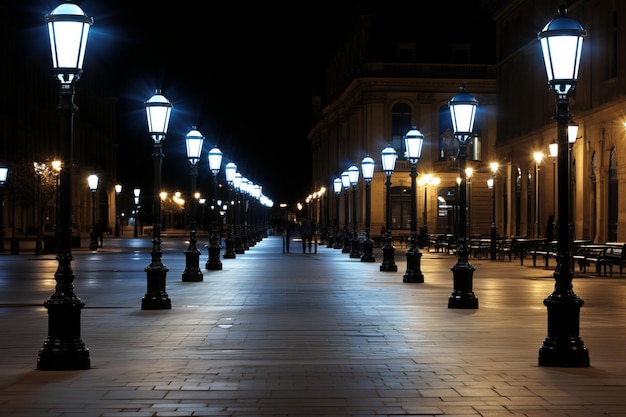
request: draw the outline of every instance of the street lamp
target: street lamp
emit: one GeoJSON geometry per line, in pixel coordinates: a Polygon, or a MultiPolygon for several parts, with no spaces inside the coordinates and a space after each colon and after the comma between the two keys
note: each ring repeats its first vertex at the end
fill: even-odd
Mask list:
{"type": "Polygon", "coordinates": [[[540,211],[539,196],[540,198],[539,189],[539,177],[540,165],[542,161],[544,156],[543,152],[538,151],[533,153],[533,158],[535,161],[535,227],[534,234],[536,238],[540,238],[541,234],[540,219],[540,211]]]}
{"type": "Polygon", "coordinates": [[[366,188],[366,208],[365,213],[366,217],[365,226],[365,239],[363,245],[363,254],[361,257],[361,262],[375,262],[375,258],[373,254],[373,243],[370,232],[371,220],[371,182],[374,174],[375,162],[368,154],[361,162],[361,168],[366,188]]]}
{"type": "Polygon", "coordinates": [[[343,238],[343,242],[342,253],[350,253],[351,249],[351,243],[349,231],[349,199],[348,195],[350,184],[350,176],[347,170],[342,172],[341,176],[342,186],[344,190],[344,221],[343,238]]]}
{"type": "Polygon", "coordinates": [[[338,177],[333,180],[333,189],[336,196],[336,223],[334,244],[333,249],[343,249],[343,241],[341,233],[340,224],[340,197],[342,189],[342,179],[338,177]]]}
{"type": "MultiPolygon", "coordinates": [[[[556,188],[556,158],[558,155],[558,143],[555,141],[549,144],[549,155],[552,159],[553,165],[553,185],[552,189],[553,195],[553,207],[552,214],[556,214],[556,198],[558,191],[556,188]]],[[[568,131],[569,134],[569,128],[568,131]]]]}
{"type": "Polygon", "coordinates": [[[230,162],[225,165],[225,174],[228,187],[228,204],[232,206],[228,211],[228,232],[226,240],[226,246],[224,256],[225,259],[232,259],[236,258],[235,246],[233,232],[234,213],[233,192],[234,181],[237,170],[237,164],[230,162]]]}
{"type": "Polygon", "coordinates": [[[201,157],[204,136],[193,126],[185,137],[187,156],[191,168],[190,172],[191,180],[191,209],[189,246],[185,251],[186,267],[182,274],[182,282],[196,282],[203,281],[203,274],[199,267],[200,250],[196,247],[197,223],[197,199],[193,197],[196,192],[196,185],[198,173],[197,164],[201,157]]]}
{"type": "Polygon", "coordinates": [[[241,212],[242,208],[242,204],[239,200],[241,197],[241,189],[243,178],[242,173],[236,172],[233,180],[233,184],[235,191],[235,234],[234,238],[235,248],[235,254],[245,254],[245,249],[243,243],[241,229],[241,221],[243,216],[241,212]]]}
{"type": "Polygon", "coordinates": [[[0,253],[3,253],[5,250],[4,246],[5,242],[4,217],[4,189],[7,179],[9,169],[5,166],[0,166],[0,253]]]}
{"type": "Polygon", "coordinates": [[[92,174],[87,177],[88,182],[88,186],[91,192],[92,202],[92,222],[90,232],[90,240],[89,249],[93,251],[97,251],[98,245],[97,236],[95,228],[95,204],[96,194],[99,180],[97,175],[92,174]]]}
{"type": "Polygon", "coordinates": [[[492,176],[488,181],[488,186],[492,191],[492,221],[490,233],[491,242],[491,259],[492,261],[496,260],[496,242],[497,238],[496,221],[496,189],[495,184],[496,176],[499,166],[498,162],[491,162],[490,165],[492,176]]]}
{"type": "Polygon", "coordinates": [[[208,160],[210,169],[213,175],[213,183],[214,187],[213,194],[213,216],[209,248],[209,257],[205,265],[206,269],[211,270],[222,270],[223,267],[220,258],[220,253],[221,247],[218,240],[217,227],[218,220],[217,193],[218,188],[217,177],[220,170],[223,153],[215,146],[209,151],[208,160]]]}
{"type": "Polygon", "coordinates": [[[116,184],[115,187],[115,194],[116,192],[115,201],[115,223],[114,236],[119,238],[120,234],[119,213],[119,207],[118,209],[119,201],[119,194],[121,193],[122,189],[122,185],[120,184],[116,184]]]}
{"type": "Polygon", "coordinates": [[[395,249],[391,237],[392,218],[391,215],[390,195],[391,177],[393,173],[397,159],[397,153],[393,147],[389,146],[381,151],[382,168],[386,176],[386,180],[385,184],[386,188],[385,203],[385,229],[384,244],[382,249],[383,253],[383,260],[379,268],[380,271],[387,272],[397,272],[397,266],[394,259],[395,255],[395,249]]]}
{"type": "Polygon", "coordinates": [[[53,295],[45,301],[44,305],[48,311],[48,336],[38,354],[37,369],[44,370],[57,370],[88,369],[90,365],[89,350],[80,337],[80,312],[84,305],[84,301],[75,295],[73,283],[75,277],[71,266],[72,212],[73,121],[77,108],[74,102],[75,84],[81,75],[89,29],[93,23],[93,19],[87,16],[78,5],[67,2],[57,6],[46,18],[50,40],[53,70],[60,87],[60,102],[57,108],[64,113],[63,130],[66,136],[62,158],[62,165],[67,168],[61,171],[60,190],[60,206],[59,241],[57,247],[57,257],[58,267],[55,275],[56,289],[53,295]]]}
{"type": "Polygon", "coordinates": [[[435,177],[431,174],[426,174],[421,177],[418,181],[418,185],[424,187],[424,198],[423,221],[423,225],[420,229],[419,242],[419,247],[424,247],[428,245],[427,241],[428,237],[428,212],[427,207],[428,195],[427,191],[429,186],[431,185],[436,187],[440,182],[440,177],[435,177]]]}
{"type": "Polygon", "coordinates": [[[403,277],[403,282],[420,283],[424,282],[424,277],[421,271],[421,257],[422,255],[417,246],[417,205],[416,182],[417,173],[416,168],[421,156],[424,139],[423,134],[414,126],[406,134],[404,138],[406,150],[406,155],[411,166],[411,206],[410,247],[406,253],[407,263],[407,269],[403,277]]]}
{"type": "MultiPolygon", "coordinates": [[[[539,351],[538,366],[585,367],[590,365],[589,352],[579,335],[580,309],[585,302],[573,292],[573,274],[572,255],[570,251],[570,204],[558,204],[558,236],[557,265],[554,273],[555,281],[554,291],[543,301],[548,313],[548,333],[539,351]]],[[[564,5],[559,8],[559,16],[547,23],[538,36],[542,49],[549,87],[555,93],[556,111],[554,118],[557,123],[558,161],[558,175],[559,179],[558,196],[559,202],[570,202],[570,155],[568,151],[568,123],[571,118],[569,111],[569,96],[576,86],[583,40],[586,32],[578,22],[566,16],[567,11],[564,5]]]]}
{"type": "Polygon", "coordinates": [[[134,218],[133,237],[137,238],[138,236],[138,222],[140,203],[140,198],[141,190],[138,188],[134,188],[133,191],[135,209],[134,212],[134,218]]]}
{"type": "Polygon", "coordinates": [[[355,165],[353,165],[348,168],[349,181],[352,188],[352,222],[353,228],[352,232],[351,243],[350,258],[361,258],[360,244],[357,229],[357,222],[356,218],[357,214],[356,201],[356,187],[358,182],[359,176],[359,168],[355,165]]]}
{"type": "Polygon", "coordinates": [[[148,126],[148,131],[153,140],[153,174],[154,179],[153,190],[153,236],[152,240],[153,246],[151,253],[151,264],[144,269],[147,273],[147,291],[142,300],[142,310],[171,309],[171,301],[166,291],[166,275],[169,269],[162,263],[161,238],[161,200],[159,196],[161,189],[161,178],[162,160],[164,156],[162,152],[162,143],[166,136],[172,108],[172,103],[162,95],[160,90],[156,90],[156,94],[151,97],[145,104],[148,126]]]}
{"type": "Polygon", "coordinates": [[[42,216],[43,214],[42,207],[41,186],[43,177],[47,168],[45,163],[34,162],[34,169],[37,176],[37,228],[35,250],[35,255],[40,255],[42,252],[42,216]]]}
{"type": "Polygon", "coordinates": [[[469,254],[467,230],[467,173],[466,169],[467,149],[467,143],[474,135],[473,131],[477,104],[477,100],[465,91],[465,86],[463,84],[460,92],[450,100],[449,105],[454,133],[459,144],[459,166],[460,172],[459,195],[459,216],[457,248],[457,263],[452,267],[454,288],[448,300],[448,308],[478,309],[478,300],[473,291],[473,273],[475,269],[469,262],[468,258],[469,254]]]}

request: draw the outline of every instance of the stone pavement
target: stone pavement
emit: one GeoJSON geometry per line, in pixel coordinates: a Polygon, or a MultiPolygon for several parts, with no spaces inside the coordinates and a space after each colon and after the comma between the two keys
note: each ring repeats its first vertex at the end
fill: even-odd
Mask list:
{"type": "Polygon", "coordinates": [[[164,238],[164,263],[169,269],[166,289],[172,301],[172,310],[142,311],[140,306],[147,287],[144,269],[150,262],[150,239],[105,239],[105,247],[95,252],[76,250],[74,264],[76,294],[87,303],[81,314],[82,339],[90,350],[91,369],[76,371],[36,371],[37,354],[47,335],[47,312],[41,303],[54,292],[54,255],[0,254],[0,416],[22,417],[327,416],[454,416],[458,417],[545,416],[626,416],[626,278],[576,274],[573,290],[586,301],[581,311],[580,334],[590,352],[590,368],[554,368],[537,366],[538,351],[547,333],[547,313],[542,301],[554,288],[553,271],[506,261],[474,260],[474,289],[480,304],[477,310],[447,309],[447,303],[452,287],[454,256],[424,252],[421,264],[426,282],[418,284],[402,283],[407,250],[396,247],[397,272],[380,272],[381,250],[375,249],[375,263],[365,263],[322,245],[316,254],[301,254],[299,242],[292,242],[292,253],[283,255],[281,238],[269,236],[234,259],[223,259],[223,271],[205,271],[207,252],[202,246],[203,282],[181,283],[186,243],[180,238],[164,238]]]}

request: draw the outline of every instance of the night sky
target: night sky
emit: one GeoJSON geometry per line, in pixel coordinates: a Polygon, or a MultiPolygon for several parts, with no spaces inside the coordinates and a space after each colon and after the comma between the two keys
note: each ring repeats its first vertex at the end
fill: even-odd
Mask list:
{"type": "MultiPolygon", "coordinates": [[[[389,2],[374,0],[275,2],[201,2],[185,0],[165,3],[112,0],[85,0],[77,2],[95,21],[88,41],[83,78],[89,77],[91,66],[102,66],[111,73],[116,83],[111,95],[118,98],[118,181],[129,188],[137,186],[147,189],[152,187],[152,141],[147,135],[144,103],[159,87],[174,106],[167,138],[163,144],[163,187],[169,191],[189,192],[190,179],[183,136],[194,126],[205,136],[203,157],[199,165],[198,188],[206,194],[212,191],[212,176],[209,170],[207,156],[209,149],[216,145],[224,152],[223,166],[228,162],[235,162],[243,175],[263,187],[263,193],[277,203],[302,201],[312,190],[310,145],[306,137],[312,126],[311,102],[313,95],[323,94],[325,73],[330,58],[343,43],[344,35],[359,12],[371,10],[382,11],[390,7],[389,2]]],[[[37,0],[21,4],[31,33],[42,37],[40,55],[49,55],[44,18],[59,3],[53,0],[37,0]]],[[[420,10],[431,7],[466,7],[475,0],[455,1],[433,4],[415,4],[412,8],[420,10]]]]}

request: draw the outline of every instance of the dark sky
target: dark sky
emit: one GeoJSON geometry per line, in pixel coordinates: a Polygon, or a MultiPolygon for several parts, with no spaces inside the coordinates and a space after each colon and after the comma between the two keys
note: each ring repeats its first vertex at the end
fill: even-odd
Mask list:
{"type": "MultiPolygon", "coordinates": [[[[203,158],[199,166],[198,186],[205,194],[212,191],[212,180],[206,156],[210,148],[216,145],[224,152],[223,166],[231,161],[236,163],[241,173],[263,188],[263,192],[276,203],[302,201],[311,191],[311,156],[307,136],[311,127],[311,100],[313,95],[323,93],[325,70],[331,56],[343,42],[343,37],[359,10],[385,10],[390,3],[380,0],[368,0],[277,2],[203,2],[184,0],[173,2],[144,2],[123,0],[85,0],[78,2],[83,10],[95,20],[88,42],[83,78],[96,76],[94,67],[108,71],[115,81],[113,95],[119,99],[118,136],[118,180],[127,187],[152,188],[152,142],[147,134],[144,103],[159,87],[174,106],[167,138],[163,144],[163,186],[170,191],[188,192],[191,184],[184,142],[185,135],[194,125],[205,137],[203,158]]],[[[43,19],[59,3],[53,0],[36,0],[23,5],[37,36],[47,37],[43,19]]],[[[452,1],[437,3],[442,8],[474,3],[478,0],[452,1]]],[[[433,6],[419,2],[413,7],[421,10],[433,6]]],[[[47,39],[37,43],[46,46],[47,39]]],[[[50,51],[36,51],[43,55],[50,51]]]]}
{"type": "MultiPolygon", "coordinates": [[[[212,179],[205,156],[215,144],[224,152],[224,163],[234,161],[243,175],[263,187],[263,192],[276,203],[301,201],[310,191],[310,148],[307,136],[311,126],[311,97],[321,92],[326,64],[346,20],[346,12],[329,13],[316,2],[300,2],[290,10],[270,2],[243,4],[236,2],[205,3],[181,1],[138,9],[128,9],[127,2],[109,1],[103,2],[83,1],[80,7],[96,19],[87,52],[85,73],[89,66],[89,54],[109,54],[120,64],[116,72],[120,88],[120,154],[130,156],[137,151],[145,155],[141,170],[151,173],[151,142],[146,134],[143,102],[152,95],[157,86],[174,105],[168,137],[163,144],[163,185],[187,192],[190,186],[189,168],[185,155],[184,136],[194,125],[205,136],[204,155],[199,167],[198,185],[212,187],[212,179]],[[113,42],[104,50],[92,51],[100,40],[113,42]]],[[[118,171],[121,178],[136,170],[138,160],[132,163],[123,163],[118,171]]]]}

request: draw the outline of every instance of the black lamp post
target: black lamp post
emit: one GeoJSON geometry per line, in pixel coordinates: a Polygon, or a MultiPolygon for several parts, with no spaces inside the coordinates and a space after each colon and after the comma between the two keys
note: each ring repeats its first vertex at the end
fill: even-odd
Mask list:
{"type": "Polygon", "coordinates": [[[35,255],[41,255],[42,251],[42,213],[43,215],[42,207],[41,186],[43,177],[46,171],[46,167],[45,163],[34,162],[34,169],[37,176],[37,211],[36,209],[37,217],[37,227],[35,249],[35,255]]]}
{"type": "Polygon", "coordinates": [[[4,166],[0,166],[0,253],[4,253],[5,249],[5,241],[4,218],[4,190],[7,179],[9,168],[4,166]]]}
{"type": "MultiPolygon", "coordinates": [[[[590,365],[589,352],[579,335],[580,309],[585,302],[573,292],[573,274],[572,255],[570,244],[571,235],[570,212],[570,205],[566,203],[558,206],[558,235],[557,265],[554,273],[555,281],[554,291],[544,301],[548,314],[548,334],[539,350],[538,366],[585,367],[590,365]]],[[[558,161],[558,175],[559,179],[558,196],[559,202],[570,202],[570,155],[568,149],[568,123],[571,118],[569,111],[569,98],[576,85],[582,48],[583,38],[586,34],[582,26],[576,21],[566,16],[566,6],[561,6],[558,16],[547,23],[538,36],[542,49],[549,87],[555,92],[556,106],[556,113],[554,117],[557,123],[558,161]]]]}
{"type": "Polygon", "coordinates": [[[349,180],[352,191],[352,228],[351,241],[350,258],[361,258],[360,243],[357,230],[357,219],[356,221],[357,213],[356,188],[358,183],[359,175],[359,168],[355,165],[353,165],[348,168],[349,180]]]}
{"type": "Polygon", "coordinates": [[[335,230],[334,249],[343,249],[343,239],[340,226],[340,197],[342,189],[342,179],[338,177],[333,180],[333,190],[336,196],[336,225],[335,230]]]}
{"type": "Polygon", "coordinates": [[[492,261],[496,260],[496,242],[497,238],[496,221],[496,176],[499,166],[498,162],[491,162],[490,165],[492,176],[488,181],[488,186],[492,191],[492,220],[490,232],[490,256],[492,261]]]}
{"type": "Polygon", "coordinates": [[[74,103],[75,85],[82,73],[82,68],[89,29],[93,23],[93,19],[87,16],[80,7],[72,3],[66,2],[57,6],[46,18],[50,40],[53,68],[54,73],[60,84],[60,102],[57,108],[64,113],[63,128],[66,138],[61,159],[64,167],[61,171],[60,184],[60,202],[59,243],[57,247],[57,257],[58,267],[55,274],[56,286],[54,294],[43,303],[48,311],[48,336],[38,355],[37,370],[59,370],[88,369],[90,365],[89,351],[80,337],[80,313],[84,305],[84,301],[75,295],[73,283],[75,277],[71,265],[72,212],[73,120],[77,108],[74,103]]]}
{"type": "Polygon", "coordinates": [[[185,137],[187,156],[190,164],[191,188],[191,196],[190,231],[189,246],[185,251],[186,267],[182,274],[182,282],[196,282],[203,281],[203,274],[199,267],[200,250],[196,247],[197,223],[197,200],[195,197],[198,172],[197,165],[201,156],[204,137],[194,126],[191,131],[189,131],[185,137]]]}
{"type": "Polygon", "coordinates": [[[116,184],[115,187],[115,194],[116,192],[115,201],[115,223],[114,236],[119,238],[120,234],[119,211],[119,194],[121,193],[122,189],[122,185],[120,184],[116,184]]]}
{"type": "Polygon", "coordinates": [[[153,246],[151,253],[151,263],[145,270],[147,274],[147,291],[142,300],[142,310],[171,309],[171,301],[166,291],[166,275],[169,269],[162,263],[161,238],[161,201],[160,197],[162,160],[164,156],[162,152],[162,142],[166,136],[173,104],[158,91],[145,103],[148,125],[148,131],[153,140],[153,172],[154,176],[153,195],[153,236],[152,240],[153,246]]]}
{"type": "Polygon", "coordinates": [[[213,202],[212,207],[213,211],[211,232],[209,248],[209,258],[205,265],[206,270],[222,270],[223,266],[220,257],[220,253],[221,247],[219,242],[218,225],[218,214],[219,208],[217,205],[217,193],[218,187],[217,176],[220,170],[223,153],[215,145],[209,152],[208,159],[210,169],[213,175],[213,202]]]}
{"type": "Polygon", "coordinates": [[[136,238],[138,237],[138,230],[140,202],[140,198],[141,190],[138,188],[134,188],[133,191],[135,209],[134,212],[134,220],[133,233],[133,237],[136,238]]]}
{"type": "Polygon", "coordinates": [[[421,271],[421,257],[422,255],[417,246],[417,210],[416,181],[417,173],[416,168],[421,156],[424,139],[423,134],[414,127],[404,136],[407,157],[411,166],[411,216],[410,239],[410,247],[406,253],[407,263],[407,269],[403,277],[403,282],[416,283],[420,283],[424,282],[424,277],[421,271]]]}
{"type": "Polygon", "coordinates": [[[457,262],[451,269],[453,273],[454,289],[448,300],[448,308],[478,309],[478,300],[473,291],[473,273],[475,269],[469,262],[468,258],[469,254],[467,230],[467,173],[466,169],[467,149],[467,143],[474,135],[473,131],[476,111],[478,102],[474,97],[465,92],[465,86],[461,86],[461,92],[452,98],[449,103],[454,133],[459,144],[459,157],[460,178],[459,189],[459,214],[457,253],[457,262]]]}
{"type": "Polygon", "coordinates": [[[235,192],[235,198],[234,211],[235,223],[234,234],[235,254],[244,254],[245,250],[243,244],[241,229],[241,225],[242,213],[241,214],[242,205],[240,201],[241,196],[240,192],[243,178],[242,174],[236,171],[233,181],[233,185],[235,192]]]}
{"type": "Polygon", "coordinates": [[[99,180],[97,175],[92,174],[88,176],[88,185],[91,192],[92,202],[92,222],[90,232],[90,240],[89,249],[92,251],[97,251],[98,245],[96,230],[95,216],[96,196],[97,189],[99,180]]]}
{"type": "Polygon", "coordinates": [[[350,253],[351,249],[351,241],[349,231],[349,196],[348,196],[350,185],[350,178],[347,170],[342,172],[341,177],[342,185],[344,192],[344,217],[343,240],[342,253],[350,253]]]}
{"type": "Polygon", "coordinates": [[[540,165],[543,159],[544,155],[542,151],[534,152],[533,157],[535,161],[535,237],[540,239],[541,235],[540,210],[540,200],[539,183],[539,179],[540,165]]]}
{"type": "Polygon", "coordinates": [[[366,189],[366,205],[365,214],[366,218],[365,223],[365,239],[363,243],[363,254],[361,257],[361,262],[375,262],[375,258],[373,254],[373,242],[371,238],[370,228],[371,226],[371,182],[374,174],[375,162],[368,154],[361,162],[361,168],[366,189]]]}
{"type": "Polygon", "coordinates": [[[233,224],[234,220],[234,212],[233,191],[234,181],[237,170],[237,165],[230,161],[225,167],[225,174],[228,187],[228,205],[229,207],[227,212],[228,216],[228,232],[225,245],[226,246],[224,256],[225,259],[232,259],[236,258],[233,224]]]}
{"type": "Polygon", "coordinates": [[[382,249],[383,253],[383,260],[379,270],[385,272],[397,272],[397,266],[395,263],[395,249],[391,237],[392,218],[391,213],[390,195],[391,177],[395,168],[395,164],[397,159],[397,153],[393,147],[387,146],[381,153],[382,167],[387,179],[385,183],[386,188],[385,201],[385,229],[384,244],[382,249]]]}

